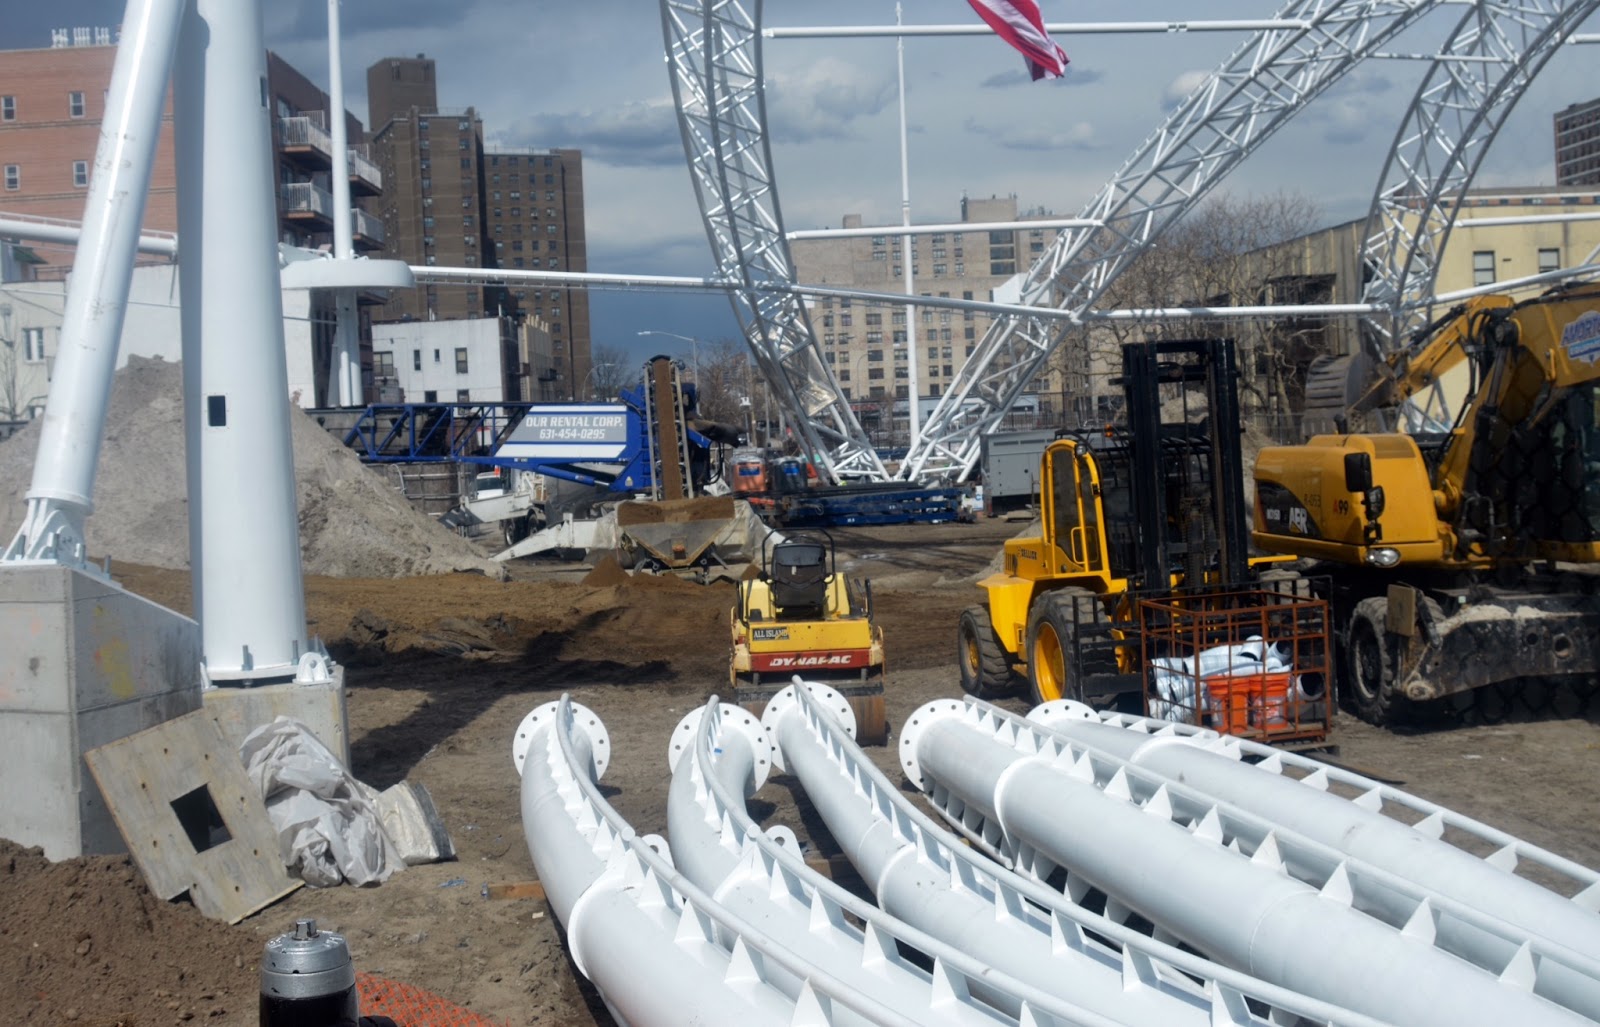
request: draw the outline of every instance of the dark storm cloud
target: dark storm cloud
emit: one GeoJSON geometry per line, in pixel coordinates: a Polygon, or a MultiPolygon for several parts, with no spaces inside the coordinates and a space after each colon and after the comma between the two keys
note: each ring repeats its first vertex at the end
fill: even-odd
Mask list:
{"type": "Polygon", "coordinates": [[[583,150],[585,160],[625,167],[650,167],[683,166],[685,158],[674,109],[670,103],[641,103],[628,104],[608,110],[533,114],[516,119],[508,130],[494,136],[494,143],[511,149],[524,148],[575,147],[583,150]]]}

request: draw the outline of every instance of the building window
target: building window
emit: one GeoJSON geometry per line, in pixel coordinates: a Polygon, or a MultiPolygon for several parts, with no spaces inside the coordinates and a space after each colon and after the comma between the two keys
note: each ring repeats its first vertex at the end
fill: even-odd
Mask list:
{"type": "Polygon", "coordinates": [[[16,96],[8,95],[6,96],[0,96],[0,120],[8,121],[12,121],[16,120],[16,96]]]}
{"type": "Polygon", "coordinates": [[[1556,248],[1541,248],[1538,252],[1538,270],[1540,274],[1550,273],[1560,269],[1560,251],[1556,248]]]}
{"type": "Polygon", "coordinates": [[[395,370],[392,352],[380,352],[374,351],[374,372],[376,378],[395,378],[395,370]]]}
{"type": "Polygon", "coordinates": [[[422,367],[422,351],[419,349],[413,349],[413,370],[417,371],[421,371],[422,367]]]}
{"type": "Polygon", "coordinates": [[[85,93],[78,91],[69,92],[69,115],[73,118],[82,118],[86,115],[85,98],[85,93]]]}
{"type": "Polygon", "coordinates": [[[424,390],[424,403],[437,403],[437,392],[434,390],[424,390]]]}
{"type": "Polygon", "coordinates": [[[73,183],[75,187],[80,188],[87,187],[89,180],[89,170],[88,161],[74,161],[72,166],[73,172],[73,183]]]}
{"type": "Polygon", "coordinates": [[[11,164],[4,167],[4,181],[5,189],[9,191],[20,190],[20,165],[11,164]]]}
{"type": "Polygon", "coordinates": [[[1473,256],[1473,282],[1476,287],[1491,284],[1495,281],[1495,251],[1474,251],[1473,256]]]}
{"type": "Polygon", "coordinates": [[[29,363],[39,363],[45,359],[45,348],[44,327],[30,327],[22,329],[24,348],[24,360],[29,363]]]}
{"type": "Polygon", "coordinates": [[[464,374],[468,372],[468,350],[465,348],[455,348],[455,355],[456,373],[460,374],[464,374]]]}
{"type": "Polygon", "coordinates": [[[433,360],[436,365],[441,363],[441,350],[436,347],[433,351],[433,360]]]}
{"type": "Polygon", "coordinates": [[[456,399],[458,403],[465,403],[470,402],[470,390],[466,389],[459,389],[457,393],[456,399]]]}

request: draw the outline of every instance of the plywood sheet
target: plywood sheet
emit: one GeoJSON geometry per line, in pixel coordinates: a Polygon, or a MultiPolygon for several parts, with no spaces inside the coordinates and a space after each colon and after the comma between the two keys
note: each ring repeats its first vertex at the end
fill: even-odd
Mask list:
{"type": "Polygon", "coordinates": [[[85,759],[131,852],[152,891],[167,900],[188,892],[195,906],[207,916],[235,923],[298,888],[303,882],[288,876],[265,805],[215,720],[204,711],[197,711],[86,752],[85,759]]]}

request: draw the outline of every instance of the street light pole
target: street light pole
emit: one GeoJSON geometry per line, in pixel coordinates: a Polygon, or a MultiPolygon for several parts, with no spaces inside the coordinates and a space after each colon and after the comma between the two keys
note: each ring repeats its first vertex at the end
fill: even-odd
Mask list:
{"type": "Polygon", "coordinates": [[[691,343],[691,361],[695,384],[700,385],[698,361],[698,338],[670,332],[655,330],[640,330],[636,334],[641,337],[654,335],[674,338],[691,343]]]}

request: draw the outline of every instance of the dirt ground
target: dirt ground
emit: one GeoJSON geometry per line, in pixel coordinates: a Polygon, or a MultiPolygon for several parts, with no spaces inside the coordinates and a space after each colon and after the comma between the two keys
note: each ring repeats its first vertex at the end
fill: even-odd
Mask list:
{"type": "MultiPolygon", "coordinates": [[[[641,832],[665,832],[668,734],[683,715],[726,687],[727,619],[733,588],[636,577],[623,584],[585,585],[571,565],[516,566],[509,583],[474,575],[378,580],[306,578],[309,618],[347,671],[353,771],[378,789],[408,777],[427,786],[459,851],[456,862],[411,868],[375,888],[304,889],[232,928],[205,920],[186,905],[155,902],[125,858],[97,857],[51,865],[36,853],[0,843],[0,1006],[23,1024],[254,1024],[260,946],[305,915],[346,935],[357,969],[423,987],[501,1024],[607,1024],[611,1022],[564,954],[559,928],[539,901],[487,899],[483,887],[536,878],[521,831],[510,739],[530,709],[565,692],[598,713],[610,732],[614,756],[604,781],[614,805],[641,832]]],[[[1340,718],[1333,737],[1341,763],[1385,778],[1590,866],[1600,866],[1600,796],[1589,786],[1600,763],[1600,700],[1578,718],[1394,733],[1340,718]]],[[[1020,524],[982,520],[976,524],[863,529],[835,532],[850,573],[871,579],[890,660],[888,707],[892,726],[931,699],[959,695],[952,642],[959,611],[978,597],[973,583],[1020,524]]],[[[829,853],[832,844],[798,813],[797,784],[778,774],[752,807],[829,853]]],[[[121,564],[119,575],[131,589],[181,610],[188,610],[188,574],[121,564]]],[[[892,746],[874,750],[881,766],[896,778],[892,746]]]]}

